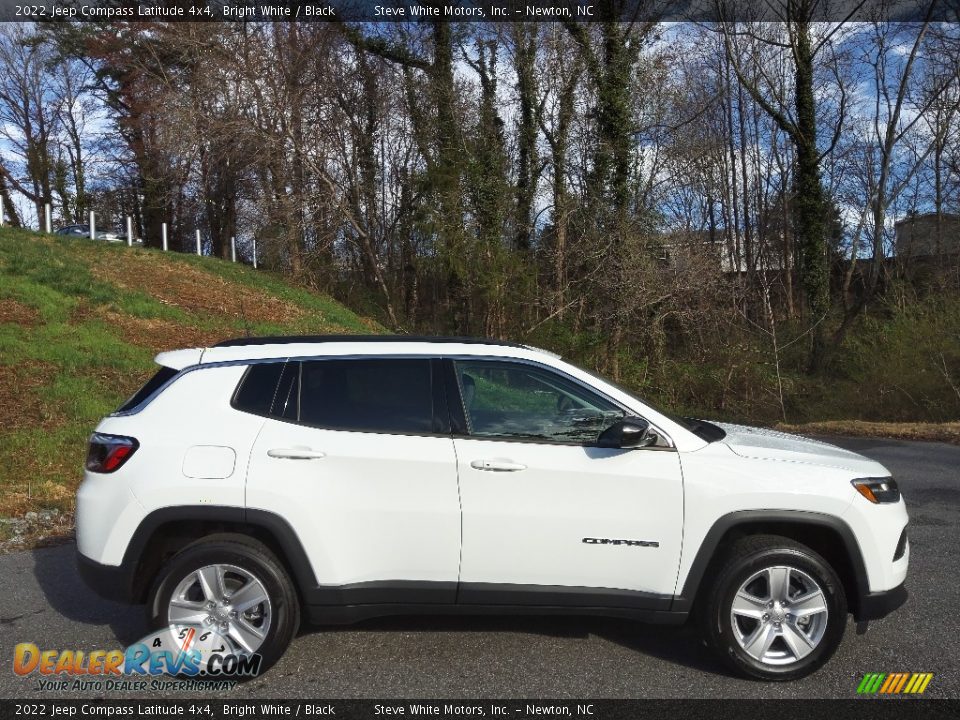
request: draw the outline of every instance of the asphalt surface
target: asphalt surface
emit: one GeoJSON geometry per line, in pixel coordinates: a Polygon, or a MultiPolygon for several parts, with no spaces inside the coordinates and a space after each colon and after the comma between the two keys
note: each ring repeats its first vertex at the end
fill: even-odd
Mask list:
{"type": "MultiPolygon", "coordinates": [[[[960,698],[960,446],[865,439],[832,439],[836,443],[880,461],[895,474],[906,498],[911,518],[910,600],[898,613],[870,624],[867,634],[858,636],[851,621],[838,653],[824,669],[806,680],[783,684],[752,682],[731,676],[701,644],[692,628],[666,628],[605,619],[527,617],[515,618],[397,618],[369,621],[357,626],[303,630],[281,661],[266,675],[217,695],[240,701],[249,698],[401,698],[533,698],[852,698],[864,672],[934,672],[925,698],[960,698]]],[[[140,639],[147,631],[142,610],[101,601],[81,583],[74,566],[72,544],[0,557],[0,697],[23,699],[84,697],[76,692],[38,691],[36,676],[21,679],[12,672],[13,648],[19,642],[34,642],[43,649],[116,649],[140,639]]],[[[125,693],[90,693],[94,696],[125,697],[125,693]]],[[[171,690],[170,697],[190,696],[171,690]]]]}

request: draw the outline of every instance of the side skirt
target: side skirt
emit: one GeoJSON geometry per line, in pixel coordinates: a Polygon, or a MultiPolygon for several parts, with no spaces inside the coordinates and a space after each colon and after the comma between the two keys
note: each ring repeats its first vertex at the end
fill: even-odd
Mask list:
{"type": "Polygon", "coordinates": [[[686,611],[671,611],[672,597],[622,589],[480,583],[385,581],[339,586],[320,586],[305,594],[306,610],[311,622],[319,624],[346,624],[370,618],[400,615],[543,615],[598,616],[630,619],[653,623],[682,624],[688,615],[686,611]]]}
{"type": "Polygon", "coordinates": [[[380,603],[364,605],[324,606],[310,605],[305,608],[309,623],[315,625],[347,625],[374,618],[397,616],[423,616],[427,615],[444,616],[541,616],[606,617],[631,620],[645,623],[667,625],[683,625],[689,613],[609,607],[584,607],[520,605],[394,604],[380,603]]]}

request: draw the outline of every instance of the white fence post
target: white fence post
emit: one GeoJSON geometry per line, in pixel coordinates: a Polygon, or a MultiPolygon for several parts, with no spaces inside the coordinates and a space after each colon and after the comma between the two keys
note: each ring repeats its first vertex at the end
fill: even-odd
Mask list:
{"type": "Polygon", "coordinates": [[[95,213],[91,210],[89,213],[89,219],[90,237],[91,241],[96,239],[95,217],[95,213]]]}
{"type": "Polygon", "coordinates": [[[131,247],[133,243],[133,239],[132,235],[133,231],[132,226],[132,220],[131,216],[126,216],[127,240],[127,245],[131,247]]]}
{"type": "Polygon", "coordinates": [[[50,203],[45,203],[45,232],[49,235],[52,231],[52,226],[51,207],[50,203]]]}
{"type": "Polygon", "coordinates": [[[164,252],[168,250],[167,223],[166,222],[162,222],[162,248],[164,252]]]}
{"type": "Polygon", "coordinates": [[[232,262],[236,263],[236,248],[235,237],[231,235],[231,254],[232,262]]]}
{"type": "Polygon", "coordinates": [[[253,241],[253,268],[257,270],[257,248],[256,239],[254,236],[253,241]]]}
{"type": "Polygon", "coordinates": [[[196,231],[196,252],[197,256],[202,255],[201,246],[201,234],[199,228],[196,231]]]}

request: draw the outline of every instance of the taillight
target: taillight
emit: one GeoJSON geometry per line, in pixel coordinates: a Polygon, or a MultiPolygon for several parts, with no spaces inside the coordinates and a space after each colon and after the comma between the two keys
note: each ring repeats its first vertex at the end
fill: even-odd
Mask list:
{"type": "Polygon", "coordinates": [[[90,438],[86,466],[87,470],[100,473],[112,473],[121,467],[135,452],[139,448],[139,443],[135,438],[99,433],[94,433],[90,438]]]}

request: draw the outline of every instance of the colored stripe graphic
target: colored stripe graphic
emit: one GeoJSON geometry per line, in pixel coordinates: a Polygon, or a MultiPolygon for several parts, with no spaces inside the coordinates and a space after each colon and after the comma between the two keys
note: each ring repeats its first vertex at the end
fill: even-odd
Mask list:
{"type": "Polygon", "coordinates": [[[889,692],[891,687],[896,684],[899,679],[899,674],[895,673],[891,673],[886,679],[879,691],[881,694],[885,694],[889,692]]]}
{"type": "Polygon", "coordinates": [[[908,691],[912,694],[921,694],[925,691],[927,686],[932,679],[933,675],[934,674],[928,673],[915,674],[916,680],[911,679],[912,688],[908,691]]]}
{"type": "Polygon", "coordinates": [[[896,685],[890,692],[896,693],[900,693],[903,687],[907,681],[909,677],[910,673],[901,673],[899,682],[896,685]]]}
{"type": "Polygon", "coordinates": [[[879,689],[886,676],[886,673],[878,673],[874,675],[874,679],[869,688],[867,692],[872,694],[878,692],[879,689]]]}
{"type": "Polygon", "coordinates": [[[866,673],[857,688],[857,694],[923,694],[933,677],[933,673],[866,673]]]}

